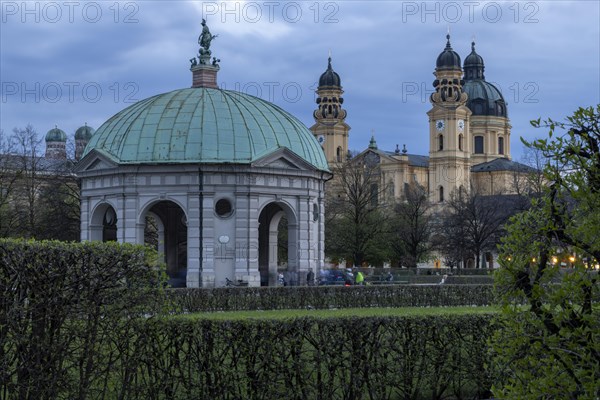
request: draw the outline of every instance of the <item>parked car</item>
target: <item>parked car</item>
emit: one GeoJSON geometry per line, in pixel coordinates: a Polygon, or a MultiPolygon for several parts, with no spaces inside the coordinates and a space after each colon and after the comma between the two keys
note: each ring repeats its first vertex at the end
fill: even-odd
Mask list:
{"type": "Polygon", "coordinates": [[[332,270],[321,270],[318,282],[319,285],[344,285],[349,286],[353,284],[354,277],[352,273],[346,270],[330,269],[332,270]]]}

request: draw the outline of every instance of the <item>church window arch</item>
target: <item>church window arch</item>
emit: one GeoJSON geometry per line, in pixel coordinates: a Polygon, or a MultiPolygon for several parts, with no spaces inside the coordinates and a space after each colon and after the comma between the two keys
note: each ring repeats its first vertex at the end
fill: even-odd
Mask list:
{"type": "Polygon", "coordinates": [[[504,155],[504,138],[502,137],[498,137],[498,154],[504,155]]]}
{"type": "Polygon", "coordinates": [[[444,148],[444,144],[443,135],[439,134],[441,135],[438,135],[438,151],[442,151],[444,148]]]}
{"type": "Polygon", "coordinates": [[[482,136],[475,136],[474,139],[474,153],[477,154],[483,154],[484,152],[484,137],[482,136]]]}
{"type": "Polygon", "coordinates": [[[438,200],[439,202],[443,202],[444,200],[444,190],[443,186],[439,186],[438,193],[438,200]]]}
{"type": "Polygon", "coordinates": [[[459,134],[458,139],[458,147],[460,151],[463,151],[463,141],[464,139],[463,134],[459,134]]]}
{"type": "Polygon", "coordinates": [[[336,158],[337,162],[342,162],[342,157],[343,151],[341,146],[338,146],[336,152],[336,158]]]}

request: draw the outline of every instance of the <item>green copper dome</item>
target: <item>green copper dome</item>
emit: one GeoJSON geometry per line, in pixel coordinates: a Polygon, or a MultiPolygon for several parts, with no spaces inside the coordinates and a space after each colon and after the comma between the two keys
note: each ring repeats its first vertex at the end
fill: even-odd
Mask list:
{"type": "Polygon", "coordinates": [[[237,92],[201,87],[177,90],[154,96],[129,106],[109,119],[95,132],[85,150],[84,156],[94,149],[122,164],[163,163],[232,163],[247,164],[285,147],[319,170],[329,171],[323,151],[311,132],[297,119],[279,107],[259,98],[237,92]]]}
{"type": "Polygon", "coordinates": [[[88,126],[87,127],[87,123],[83,126],[82,126],[76,130],[75,136],[75,140],[84,140],[89,141],[93,135],[95,131],[94,129],[88,126]]]}
{"type": "Polygon", "coordinates": [[[62,130],[56,127],[47,132],[45,139],[46,142],[65,142],[67,141],[67,137],[66,133],[62,130]]]}

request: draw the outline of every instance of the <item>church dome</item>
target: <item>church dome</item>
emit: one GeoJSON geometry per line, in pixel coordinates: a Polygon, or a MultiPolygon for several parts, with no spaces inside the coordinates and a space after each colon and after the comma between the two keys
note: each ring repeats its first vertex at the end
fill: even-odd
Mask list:
{"type": "Polygon", "coordinates": [[[464,65],[464,80],[484,79],[484,63],[483,59],[480,55],[476,53],[475,48],[475,42],[472,42],[472,50],[470,54],[465,58],[464,65]]]}
{"type": "Polygon", "coordinates": [[[506,103],[501,93],[496,86],[486,81],[484,75],[484,63],[483,59],[475,50],[475,42],[472,42],[472,52],[465,58],[464,67],[464,77],[465,83],[462,90],[468,95],[466,106],[472,111],[473,115],[507,117],[507,110],[506,103]]]}
{"type": "Polygon", "coordinates": [[[461,69],[461,61],[460,57],[452,48],[450,44],[450,37],[449,33],[446,37],[447,39],[447,43],[445,49],[440,54],[437,59],[436,64],[436,69],[461,69]]]}
{"type": "Polygon", "coordinates": [[[507,117],[507,109],[505,101],[500,91],[492,84],[482,79],[477,79],[473,80],[466,80],[462,90],[468,95],[466,106],[472,111],[473,115],[496,116],[501,117],[507,117]]]}
{"type": "Polygon", "coordinates": [[[94,134],[85,150],[84,156],[94,149],[121,164],[168,163],[225,163],[248,164],[285,147],[319,170],[329,171],[328,165],[321,147],[311,132],[296,118],[277,106],[259,98],[242,93],[205,87],[195,87],[160,94],[138,102],[124,109],[105,122],[94,134]]]}
{"type": "Polygon", "coordinates": [[[75,140],[84,140],[89,141],[94,133],[95,131],[94,129],[86,125],[82,126],[76,130],[75,136],[75,140]]]}
{"type": "Polygon", "coordinates": [[[341,81],[340,76],[332,69],[331,60],[331,56],[328,59],[328,67],[326,71],[320,76],[319,81],[319,87],[330,86],[341,87],[341,81]]]}
{"type": "Polygon", "coordinates": [[[67,141],[67,137],[66,133],[62,130],[56,127],[47,132],[45,139],[46,142],[65,142],[67,141]]]}

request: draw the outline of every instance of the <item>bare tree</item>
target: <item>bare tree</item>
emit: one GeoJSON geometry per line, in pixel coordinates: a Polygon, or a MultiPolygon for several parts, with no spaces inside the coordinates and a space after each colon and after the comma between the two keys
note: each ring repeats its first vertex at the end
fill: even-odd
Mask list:
{"type": "Polygon", "coordinates": [[[42,140],[38,138],[37,132],[29,123],[24,129],[14,128],[13,133],[12,140],[17,158],[15,167],[19,172],[20,175],[17,186],[17,196],[13,201],[14,209],[19,222],[21,236],[30,237],[35,236],[36,218],[38,210],[37,201],[40,191],[42,182],[41,175],[44,171],[43,164],[43,160],[40,154],[42,140]]]}
{"type": "Polygon", "coordinates": [[[377,156],[371,156],[367,155],[359,156],[333,168],[334,180],[327,184],[334,186],[328,191],[326,208],[328,215],[326,222],[326,253],[330,257],[352,260],[353,264],[359,266],[366,261],[375,264],[383,262],[387,256],[387,242],[384,238],[386,231],[386,206],[382,201],[385,188],[381,183],[380,171],[377,156]]]}
{"type": "Polygon", "coordinates": [[[432,249],[433,221],[432,208],[426,188],[415,182],[405,186],[403,197],[401,202],[397,203],[394,209],[394,214],[393,221],[391,225],[391,244],[395,257],[399,260],[400,264],[409,267],[417,267],[417,263],[422,261],[432,249]]]}
{"type": "Polygon", "coordinates": [[[11,137],[0,137],[0,188],[0,235],[5,236],[35,237],[42,239],[77,240],[79,236],[80,222],[80,206],[79,189],[75,177],[71,172],[73,164],[70,160],[54,160],[41,157],[42,141],[35,130],[30,124],[23,128],[15,128],[11,137]]]}
{"type": "Polygon", "coordinates": [[[498,193],[491,195],[482,195],[473,186],[470,191],[454,191],[451,195],[443,214],[440,234],[438,239],[441,244],[440,250],[445,258],[456,265],[471,257],[475,258],[475,268],[481,268],[481,257],[487,252],[494,252],[503,232],[503,225],[507,222],[509,217],[518,210],[519,196],[511,196],[498,193]]]}
{"type": "Polygon", "coordinates": [[[544,155],[539,149],[529,147],[525,147],[523,155],[521,159],[521,168],[518,168],[513,171],[513,191],[519,195],[527,198],[538,197],[545,189],[547,183],[544,179],[543,170],[549,160],[544,155]]]}
{"type": "Polygon", "coordinates": [[[10,138],[6,137],[3,130],[0,130],[0,236],[7,236],[12,230],[16,224],[16,219],[10,209],[10,199],[15,187],[15,185],[20,176],[20,170],[16,167],[15,158],[13,154],[13,143],[10,138]]]}

